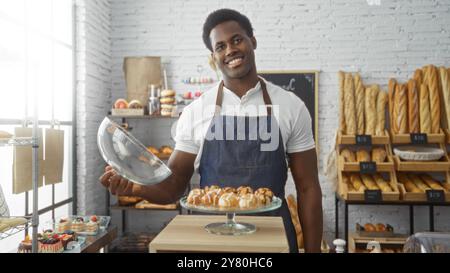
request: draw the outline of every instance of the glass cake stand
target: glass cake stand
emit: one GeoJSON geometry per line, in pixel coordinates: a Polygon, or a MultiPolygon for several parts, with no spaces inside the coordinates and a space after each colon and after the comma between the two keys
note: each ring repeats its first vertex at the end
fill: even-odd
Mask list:
{"type": "Polygon", "coordinates": [[[143,185],[150,185],[159,183],[171,175],[170,169],[157,157],[153,154],[140,142],[133,136],[118,124],[106,117],[101,124],[98,130],[97,137],[97,141],[98,147],[103,158],[118,174],[132,182],[143,185]]]}
{"type": "Polygon", "coordinates": [[[226,214],[227,222],[212,223],[205,226],[205,229],[210,233],[220,235],[242,235],[251,234],[256,231],[256,226],[252,224],[239,222],[239,223],[235,221],[236,214],[250,214],[266,212],[275,210],[281,207],[282,203],[281,199],[277,197],[273,197],[271,204],[263,207],[259,207],[254,209],[242,209],[238,208],[228,209],[224,209],[215,207],[199,206],[192,205],[187,203],[187,197],[183,197],[180,201],[181,206],[186,209],[199,212],[217,214],[226,214]]]}

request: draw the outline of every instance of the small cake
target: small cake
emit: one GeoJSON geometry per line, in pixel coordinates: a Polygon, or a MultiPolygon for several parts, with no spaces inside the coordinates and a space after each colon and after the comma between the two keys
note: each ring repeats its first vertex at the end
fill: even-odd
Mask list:
{"type": "Polygon", "coordinates": [[[239,200],[237,195],[233,192],[228,192],[230,193],[224,193],[220,198],[218,203],[220,208],[222,208],[226,209],[238,207],[239,203],[239,200]]]}
{"type": "Polygon", "coordinates": [[[65,231],[70,230],[70,221],[69,223],[68,219],[62,218],[56,226],[56,231],[59,233],[64,233],[65,231]]]}
{"type": "Polygon", "coordinates": [[[97,232],[99,227],[97,222],[95,222],[89,221],[89,222],[85,224],[84,231],[87,232],[91,233],[95,233],[97,232]]]}
{"type": "Polygon", "coordinates": [[[79,217],[75,219],[74,219],[71,224],[71,230],[75,232],[83,232],[85,228],[84,218],[79,217]]]}
{"type": "Polygon", "coordinates": [[[217,193],[218,192],[212,191],[210,191],[201,197],[201,203],[205,206],[218,206],[219,201],[220,197],[217,193]]]}
{"type": "Polygon", "coordinates": [[[39,252],[40,253],[60,253],[64,251],[64,247],[62,241],[58,238],[49,238],[47,239],[42,239],[42,240],[38,242],[39,252]]]}
{"type": "Polygon", "coordinates": [[[242,209],[253,209],[257,207],[258,207],[258,200],[255,196],[255,195],[251,193],[246,193],[248,194],[241,195],[239,198],[239,207],[242,209]]]}
{"type": "Polygon", "coordinates": [[[247,186],[240,186],[237,190],[238,195],[240,196],[248,194],[252,194],[253,193],[253,189],[251,187],[247,186]]]}
{"type": "Polygon", "coordinates": [[[26,235],[25,240],[24,240],[19,244],[18,249],[18,253],[32,253],[32,241],[29,236],[30,235],[26,235]]]}

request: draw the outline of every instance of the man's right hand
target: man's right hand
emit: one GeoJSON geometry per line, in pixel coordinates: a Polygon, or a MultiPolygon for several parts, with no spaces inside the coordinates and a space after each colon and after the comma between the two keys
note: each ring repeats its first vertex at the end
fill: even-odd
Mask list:
{"type": "Polygon", "coordinates": [[[109,189],[109,190],[113,195],[128,196],[132,196],[134,183],[131,182],[117,174],[112,168],[111,166],[107,166],[105,169],[105,173],[101,176],[99,180],[101,181],[102,185],[109,189]]]}

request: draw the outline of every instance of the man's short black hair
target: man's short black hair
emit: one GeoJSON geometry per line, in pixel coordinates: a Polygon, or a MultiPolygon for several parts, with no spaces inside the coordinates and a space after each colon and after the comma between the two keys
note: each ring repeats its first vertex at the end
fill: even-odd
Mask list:
{"type": "Polygon", "coordinates": [[[224,22],[231,21],[236,21],[246,32],[249,37],[253,37],[253,29],[251,24],[248,18],[244,15],[234,10],[228,9],[220,9],[211,13],[207,18],[204,24],[203,29],[203,40],[207,48],[211,51],[213,51],[210,39],[210,34],[213,28],[220,24],[224,22]]]}

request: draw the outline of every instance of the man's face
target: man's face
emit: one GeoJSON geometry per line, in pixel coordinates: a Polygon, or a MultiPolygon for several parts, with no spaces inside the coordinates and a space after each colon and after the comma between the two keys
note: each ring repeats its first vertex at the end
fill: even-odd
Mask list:
{"type": "Polygon", "coordinates": [[[237,79],[245,77],[250,72],[252,68],[256,69],[255,64],[254,49],[256,49],[256,41],[254,37],[249,37],[244,29],[235,21],[228,21],[218,25],[214,28],[212,30],[210,34],[210,38],[213,51],[212,55],[218,67],[226,78],[237,79]]]}

